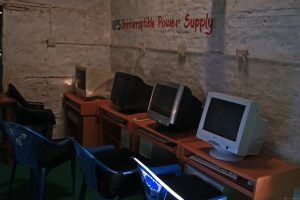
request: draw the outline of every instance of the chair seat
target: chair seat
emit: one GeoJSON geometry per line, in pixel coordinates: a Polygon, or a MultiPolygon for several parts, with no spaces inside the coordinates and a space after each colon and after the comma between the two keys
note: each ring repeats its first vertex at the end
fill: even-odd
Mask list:
{"type": "MultiPolygon", "coordinates": [[[[135,173],[125,175],[108,173],[104,173],[103,170],[97,168],[96,173],[97,171],[98,188],[99,192],[106,198],[110,198],[118,196],[122,196],[129,193],[137,190],[142,187],[138,171],[135,173]]],[[[111,169],[118,172],[127,171],[137,169],[137,165],[136,164],[131,157],[134,156],[140,159],[149,166],[153,166],[149,160],[125,148],[120,149],[116,149],[111,151],[103,152],[94,155],[97,159],[111,169]]]]}
{"type": "MultiPolygon", "coordinates": [[[[222,195],[221,191],[220,191],[208,183],[204,181],[198,177],[193,175],[187,175],[183,176],[177,177],[170,179],[164,180],[165,183],[172,189],[182,197],[185,199],[192,200],[205,200],[216,197],[216,196],[220,196],[222,195]]],[[[172,197],[168,197],[167,199],[173,199],[172,197]]]]}
{"type": "MultiPolygon", "coordinates": [[[[73,147],[71,143],[66,143],[65,145],[59,146],[55,146],[48,144],[44,142],[38,142],[37,147],[37,156],[38,164],[42,167],[52,168],[52,166],[56,166],[64,162],[74,156],[74,151],[73,147]]],[[[66,139],[57,139],[55,140],[51,140],[55,143],[58,143],[63,141],[66,139]]]]}
{"type": "Polygon", "coordinates": [[[137,168],[137,164],[133,161],[131,157],[136,157],[138,158],[148,165],[152,166],[152,164],[149,159],[146,158],[137,154],[126,148],[123,148],[119,149],[115,149],[111,151],[97,153],[93,155],[104,164],[111,169],[112,169],[118,172],[131,170],[137,168]]]}

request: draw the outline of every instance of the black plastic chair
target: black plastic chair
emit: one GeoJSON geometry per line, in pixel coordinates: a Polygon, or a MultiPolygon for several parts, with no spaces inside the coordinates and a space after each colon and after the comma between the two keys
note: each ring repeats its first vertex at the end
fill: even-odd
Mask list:
{"type": "Polygon", "coordinates": [[[2,126],[5,132],[8,136],[13,148],[14,158],[9,186],[9,195],[8,199],[10,200],[12,196],[12,186],[14,179],[17,165],[25,166],[30,168],[31,176],[33,183],[34,183],[35,199],[42,200],[43,198],[44,189],[47,175],[50,170],[65,162],[69,160],[71,161],[71,171],[73,187],[72,188],[73,195],[75,198],[75,154],[72,141],[70,139],[66,139],[57,141],[48,139],[44,137],[32,130],[21,125],[15,123],[7,122],[2,122],[2,126]]]}
{"type": "Polygon", "coordinates": [[[46,109],[44,108],[44,104],[41,102],[30,102],[26,100],[16,88],[13,84],[9,84],[8,87],[8,95],[12,98],[16,100],[15,111],[15,122],[25,126],[27,126],[49,138],[51,138],[52,134],[53,126],[56,124],[55,117],[51,109],[46,109]]]}

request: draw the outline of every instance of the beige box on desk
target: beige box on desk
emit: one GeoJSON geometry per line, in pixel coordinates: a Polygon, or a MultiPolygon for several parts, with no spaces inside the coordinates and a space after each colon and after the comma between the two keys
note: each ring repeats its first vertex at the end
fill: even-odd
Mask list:
{"type": "Polygon", "coordinates": [[[75,92],[79,95],[83,97],[102,97],[109,98],[110,96],[113,83],[114,79],[114,74],[112,71],[108,70],[92,68],[85,67],[79,66],[75,66],[75,78],[74,82],[75,92]]]}

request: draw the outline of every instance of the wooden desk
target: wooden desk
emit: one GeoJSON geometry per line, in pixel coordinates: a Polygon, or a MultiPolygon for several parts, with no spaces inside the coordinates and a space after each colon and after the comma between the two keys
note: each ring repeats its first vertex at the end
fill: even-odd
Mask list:
{"type": "Polygon", "coordinates": [[[177,151],[179,143],[183,143],[197,140],[196,136],[196,131],[194,130],[189,131],[170,135],[171,134],[164,134],[155,130],[154,128],[156,124],[156,122],[152,120],[148,119],[146,120],[134,120],[134,128],[132,132],[133,134],[133,138],[132,147],[133,151],[138,152],[139,150],[140,137],[142,137],[154,144],[166,150],[175,154],[179,153],[177,151]]]}
{"type": "Polygon", "coordinates": [[[248,156],[243,160],[235,162],[228,162],[215,159],[208,154],[210,149],[213,147],[207,143],[200,140],[194,142],[182,143],[179,144],[179,155],[183,161],[193,166],[202,172],[237,190],[243,193],[251,198],[256,200],[265,199],[275,200],[276,199],[284,199],[284,197],[292,197],[293,188],[300,185],[300,170],[296,167],[274,158],[265,155],[255,156],[248,156]],[[231,172],[235,174],[239,177],[237,181],[222,174],[191,159],[190,155],[194,155],[216,166],[231,172]]]}
{"type": "MultiPolygon", "coordinates": [[[[99,127],[99,145],[110,144],[114,144],[119,147],[120,147],[121,143],[121,128],[125,129],[128,133],[131,134],[133,126],[132,125],[134,119],[138,119],[139,120],[147,118],[147,113],[127,114],[129,115],[122,113],[119,112],[111,101],[106,101],[106,102],[98,105],[99,127]]],[[[130,139],[129,138],[130,141],[129,148],[131,145],[132,140],[130,135],[129,135],[130,139]]]]}
{"type": "MultiPolygon", "coordinates": [[[[13,106],[15,102],[15,100],[14,99],[3,94],[0,94],[0,106],[3,112],[5,122],[6,121],[12,121],[14,120],[13,111],[13,106]]],[[[10,144],[6,137],[4,135],[4,143],[2,144],[0,144],[0,148],[4,148],[7,152],[7,162],[10,163],[11,163],[13,157],[11,145],[10,144]]]]}
{"type": "Polygon", "coordinates": [[[65,112],[66,132],[66,136],[70,136],[74,137],[84,146],[89,147],[98,146],[98,132],[97,113],[97,109],[98,105],[108,100],[100,99],[90,100],[86,100],[80,97],[73,93],[65,93],[63,101],[65,112]]]}

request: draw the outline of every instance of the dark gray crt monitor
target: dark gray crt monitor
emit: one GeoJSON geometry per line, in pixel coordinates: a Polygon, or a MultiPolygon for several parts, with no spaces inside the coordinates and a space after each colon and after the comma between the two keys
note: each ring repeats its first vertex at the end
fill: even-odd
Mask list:
{"type": "Polygon", "coordinates": [[[170,82],[161,82],[156,84],[153,90],[150,101],[148,109],[148,116],[152,119],[156,121],[160,127],[171,131],[178,132],[194,128],[198,125],[201,116],[202,110],[202,103],[194,96],[189,88],[181,84],[170,82]]]}

